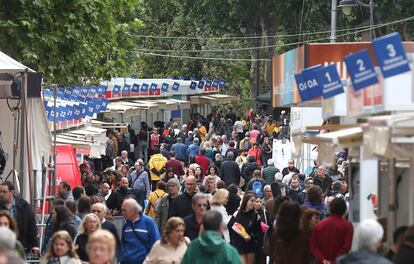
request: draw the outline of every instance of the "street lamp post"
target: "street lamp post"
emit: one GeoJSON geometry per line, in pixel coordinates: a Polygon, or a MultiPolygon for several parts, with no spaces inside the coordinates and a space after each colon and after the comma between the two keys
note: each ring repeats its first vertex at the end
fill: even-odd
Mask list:
{"type": "MultiPolygon", "coordinates": [[[[370,28],[370,36],[372,40],[374,37],[374,31],[372,27],[373,27],[374,23],[374,9],[375,7],[374,0],[369,0],[368,4],[360,0],[341,0],[339,6],[337,7],[342,8],[342,10],[345,15],[349,15],[351,12],[352,8],[359,5],[366,8],[369,8],[370,14],[370,18],[369,22],[370,28]]],[[[332,4],[334,1],[336,6],[336,1],[332,0],[332,4]]]]}

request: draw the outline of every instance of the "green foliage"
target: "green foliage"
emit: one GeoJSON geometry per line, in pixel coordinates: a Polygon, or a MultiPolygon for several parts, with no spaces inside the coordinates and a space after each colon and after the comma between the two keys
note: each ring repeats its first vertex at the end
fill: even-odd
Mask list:
{"type": "Polygon", "coordinates": [[[59,0],[2,0],[0,6],[0,49],[30,67],[44,74],[47,82],[53,82],[61,84],[71,84],[80,83],[83,78],[90,80],[94,78],[109,78],[114,75],[128,73],[128,69],[126,52],[136,43],[125,33],[134,28],[140,28],[141,22],[135,19],[134,13],[135,7],[139,4],[139,0],[75,0],[71,1],[59,0]]]}

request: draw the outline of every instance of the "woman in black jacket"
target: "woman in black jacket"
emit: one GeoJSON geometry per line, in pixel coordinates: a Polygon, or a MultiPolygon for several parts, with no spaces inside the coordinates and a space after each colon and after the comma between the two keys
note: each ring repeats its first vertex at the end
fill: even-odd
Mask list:
{"type": "Polygon", "coordinates": [[[237,249],[241,256],[243,264],[253,264],[255,259],[255,253],[258,249],[260,244],[260,240],[262,236],[261,231],[260,217],[256,212],[255,208],[257,195],[251,192],[245,193],[239,210],[231,219],[228,224],[228,229],[230,232],[230,241],[233,246],[237,249]],[[245,229],[245,233],[247,233],[247,236],[240,235],[241,232],[236,232],[235,229],[241,225],[245,229]]]}
{"type": "Polygon", "coordinates": [[[226,210],[229,216],[233,215],[237,210],[239,208],[241,199],[239,195],[238,194],[238,187],[234,184],[230,184],[227,189],[229,192],[228,202],[227,203],[225,207],[226,207],[226,210]]]}
{"type": "Polygon", "coordinates": [[[63,205],[58,205],[53,208],[52,215],[54,222],[54,233],[60,230],[64,230],[68,232],[73,240],[76,236],[77,232],[77,228],[75,218],[71,211],[66,207],[63,205]]]}
{"type": "Polygon", "coordinates": [[[80,259],[85,262],[88,262],[89,260],[86,247],[87,245],[89,236],[94,232],[100,229],[101,227],[100,221],[98,217],[94,214],[93,215],[92,213],[85,216],[79,227],[79,233],[76,237],[74,243],[76,246],[76,251],[80,259]]]}

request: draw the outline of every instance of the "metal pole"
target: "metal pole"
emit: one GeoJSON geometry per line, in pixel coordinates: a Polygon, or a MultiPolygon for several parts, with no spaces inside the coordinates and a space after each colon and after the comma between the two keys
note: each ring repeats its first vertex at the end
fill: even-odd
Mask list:
{"type": "Polygon", "coordinates": [[[54,89],[54,108],[53,127],[54,136],[53,141],[53,164],[52,183],[51,181],[52,189],[52,195],[55,196],[56,196],[56,188],[53,188],[54,185],[55,187],[56,179],[56,159],[57,155],[56,144],[56,121],[57,123],[56,116],[56,108],[57,90],[57,84],[55,84],[54,89]]]}
{"type": "Polygon", "coordinates": [[[331,5],[331,32],[330,41],[331,43],[335,43],[336,41],[336,32],[337,14],[337,0],[332,0],[331,5]]]}
{"type": "MultiPolygon", "coordinates": [[[[256,86],[256,99],[259,95],[259,70],[260,64],[259,62],[260,50],[261,49],[257,48],[256,53],[256,86]]],[[[259,31],[259,27],[257,25],[256,34],[257,32],[256,37],[259,37],[258,36],[259,31]]],[[[257,47],[259,47],[260,43],[260,42],[259,38],[257,38],[257,45],[258,43],[257,47]]]]}
{"type": "Polygon", "coordinates": [[[369,4],[370,12],[370,37],[372,40],[375,36],[374,35],[375,33],[373,28],[372,28],[374,24],[374,1],[372,0],[370,0],[369,4]]]}

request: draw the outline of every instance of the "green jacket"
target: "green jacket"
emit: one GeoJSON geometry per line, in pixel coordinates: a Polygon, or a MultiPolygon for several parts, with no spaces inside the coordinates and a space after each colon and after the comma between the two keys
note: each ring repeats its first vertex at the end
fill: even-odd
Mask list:
{"type": "Polygon", "coordinates": [[[225,241],[218,233],[211,231],[205,231],[201,236],[190,243],[185,254],[181,264],[242,264],[241,259],[239,254],[236,249],[225,241]]]}

